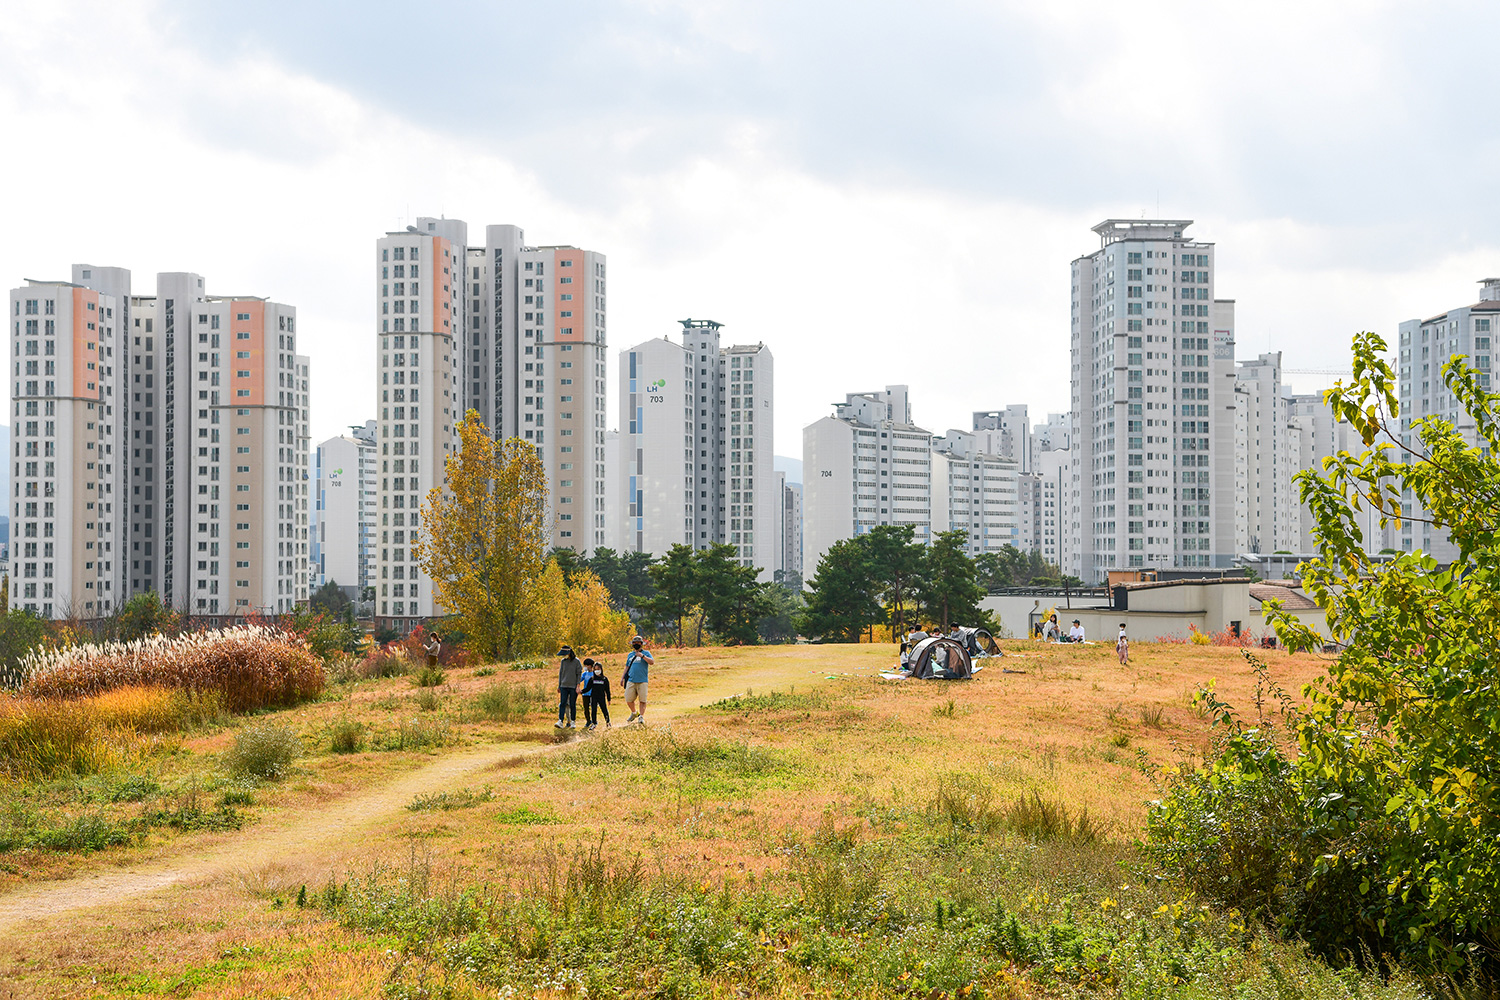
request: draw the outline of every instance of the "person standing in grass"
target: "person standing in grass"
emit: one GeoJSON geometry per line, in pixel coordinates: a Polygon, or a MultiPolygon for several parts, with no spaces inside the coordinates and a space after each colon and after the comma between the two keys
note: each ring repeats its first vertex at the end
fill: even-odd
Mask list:
{"type": "Polygon", "coordinates": [[[637,635],[631,639],[631,651],[627,653],[623,687],[626,704],[631,713],[627,724],[645,724],[646,697],[649,666],[655,662],[652,654],[644,649],[643,636],[637,635]]]}
{"type": "Polygon", "coordinates": [[[427,656],[427,666],[434,669],[440,664],[441,642],[439,634],[435,631],[430,633],[424,645],[427,656]]]}
{"type": "Polygon", "coordinates": [[[611,728],[608,705],[611,695],[610,684],[602,665],[590,658],[584,658],[583,663],[584,670],[580,690],[580,696],[584,704],[586,719],[585,731],[591,731],[597,728],[599,713],[602,711],[606,727],[611,728]]]}
{"type": "Polygon", "coordinates": [[[582,677],[582,665],[570,647],[564,644],[559,651],[560,663],[558,685],[560,698],[558,720],[555,724],[555,728],[575,728],[578,692],[582,677]]]}
{"type": "Polygon", "coordinates": [[[1129,652],[1129,644],[1126,629],[1126,623],[1120,623],[1116,646],[1120,664],[1122,666],[1128,666],[1129,652]]]}

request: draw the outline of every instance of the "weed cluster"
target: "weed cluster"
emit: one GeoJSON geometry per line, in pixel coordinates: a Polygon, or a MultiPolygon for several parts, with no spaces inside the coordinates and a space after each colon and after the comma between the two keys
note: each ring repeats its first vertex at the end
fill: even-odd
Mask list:
{"type": "MultiPolygon", "coordinates": [[[[965,998],[1078,995],[1323,998],[1369,996],[1376,979],[1329,972],[1291,948],[1256,935],[1235,918],[1159,894],[1154,885],[1121,884],[1117,855],[1097,858],[1083,884],[1068,885],[1054,873],[1076,859],[1003,841],[971,841],[934,854],[922,836],[864,844],[854,833],[827,826],[810,839],[791,838],[788,876],[732,878],[657,869],[637,855],[608,853],[601,845],[512,864],[501,880],[478,883],[416,855],[403,867],[371,866],[306,897],[347,926],[401,942],[399,963],[388,985],[389,995],[414,996],[438,981],[467,994],[691,997],[782,996],[965,998]]],[[[1422,996],[1413,980],[1398,973],[1382,995],[1422,996]]]]}
{"type": "Polygon", "coordinates": [[[101,772],[117,764],[138,733],[148,735],[186,731],[224,718],[224,696],[216,691],[188,691],[154,687],[127,687],[73,700],[29,697],[23,698],[0,697],[0,771],[18,779],[31,780],[66,774],[85,775],[101,772]]]}
{"type": "Polygon", "coordinates": [[[467,788],[454,792],[443,791],[432,793],[419,793],[406,808],[411,812],[433,811],[449,811],[470,808],[493,799],[492,790],[487,786],[477,793],[467,788]]]}
{"type": "Polygon", "coordinates": [[[774,751],[747,743],[727,740],[713,736],[679,735],[669,729],[625,729],[616,731],[582,745],[556,762],[557,767],[643,768],[663,768],[674,771],[741,778],[761,777],[781,770],[784,764],[774,751]]]}
{"type": "Polygon", "coordinates": [[[953,830],[981,834],[993,834],[1008,830],[1032,841],[1059,841],[1078,844],[1092,843],[1103,835],[1085,807],[1075,813],[1059,800],[1044,797],[1036,788],[1007,802],[1000,800],[995,783],[984,775],[958,773],[941,776],[928,812],[953,830]]]}
{"type": "Polygon", "coordinates": [[[527,685],[499,683],[494,683],[480,691],[473,700],[473,705],[478,714],[488,720],[505,723],[521,722],[548,699],[544,689],[527,685]]]}
{"type": "Polygon", "coordinates": [[[419,716],[414,718],[399,720],[395,729],[382,732],[376,735],[373,741],[373,749],[384,751],[412,751],[433,749],[457,743],[457,735],[448,719],[439,716],[419,716]]]}

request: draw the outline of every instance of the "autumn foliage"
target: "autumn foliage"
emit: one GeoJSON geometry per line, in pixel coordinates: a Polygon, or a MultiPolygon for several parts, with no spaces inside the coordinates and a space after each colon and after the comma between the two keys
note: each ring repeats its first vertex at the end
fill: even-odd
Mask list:
{"type": "Polygon", "coordinates": [[[240,712],[267,706],[289,705],[316,696],[324,687],[323,666],[301,639],[283,630],[262,626],[242,626],[169,638],[154,636],[133,641],[36,650],[21,662],[22,696],[29,698],[79,699],[126,687],[155,687],[221,694],[229,711],[240,712]]]}
{"type": "Polygon", "coordinates": [[[548,533],[546,473],[534,446],[516,437],[498,443],[475,411],[470,409],[459,429],[461,442],[458,454],[448,460],[445,472],[447,489],[432,489],[423,510],[422,529],[411,552],[433,582],[438,602],[456,617],[470,647],[480,658],[511,657],[525,652],[528,632],[528,590],[541,574],[548,533]]]}

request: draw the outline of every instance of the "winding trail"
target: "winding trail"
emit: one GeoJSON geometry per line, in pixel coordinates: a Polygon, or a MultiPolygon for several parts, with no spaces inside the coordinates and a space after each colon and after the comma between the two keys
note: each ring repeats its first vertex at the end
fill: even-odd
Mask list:
{"type": "MultiPolygon", "coordinates": [[[[20,887],[0,897],[0,934],[9,933],[37,919],[51,920],[76,911],[119,904],[174,886],[195,886],[295,857],[303,865],[356,845],[362,835],[373,835],[418,794],[456,788],[488,771],[512,767],[521,760],[572,746],[571,741],[557,744],[497,743],[448,752],[432,763],[376,787],[369,788],[319,806],[300,806],[279,824],[274,819],[184,850],[167,858],[20,887]]],[[[706,671],[690,684],[670,670],[660,672],[667,683],[659,700],[651,700],[649,715],[653,726],[668,722],[698,708],[750,688],[765,690],[787,684],[823,683],[824,678],[813,657],[797,656],[784,659],[722,666],[706,671]]]]}

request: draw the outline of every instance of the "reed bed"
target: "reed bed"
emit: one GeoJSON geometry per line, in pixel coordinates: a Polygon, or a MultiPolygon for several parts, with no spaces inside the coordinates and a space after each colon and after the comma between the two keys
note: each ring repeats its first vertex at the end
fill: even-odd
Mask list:
{"type": "Polygon", "coordinates": [[[268,706],[288,706],[319,695],[325,685],[323,666],[302,640],[283,630],[262,626],[243,626],[168,638],[156,636],[130,641],[33,651],[21,661],[22,696],[41,699],[71,699],[94,696],[126,687],[157,687],[196,692],[219,692],[228,711],[242,712],[268,706]]]}

